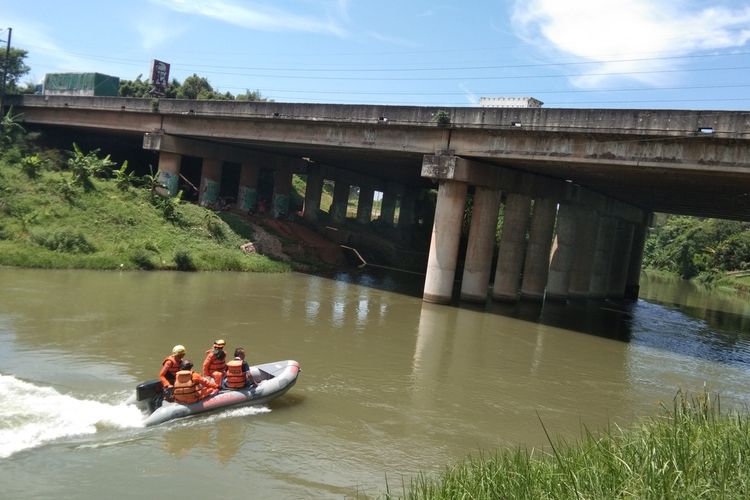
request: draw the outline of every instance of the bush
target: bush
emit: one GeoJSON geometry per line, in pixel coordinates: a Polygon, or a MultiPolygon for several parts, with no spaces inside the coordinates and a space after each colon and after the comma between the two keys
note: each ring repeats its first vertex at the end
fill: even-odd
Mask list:
{"type": "Polygon", "coordinates": [[[31,237],[32,241],[38,245],[53,251],[57,251],[69,253],[92,253],[97,250],[87,239],[85,235],[79,232],[62,229],[60,230],[48,232],[44,231],[32,232],[31,237]]]}
{"type": "Polygon", "coordinates": [[[180,250],[176,252],[174,259],[178,270],[183,271],[196,271],[197,269],[194,263],[192,258],[188,252],[180,250]]]}

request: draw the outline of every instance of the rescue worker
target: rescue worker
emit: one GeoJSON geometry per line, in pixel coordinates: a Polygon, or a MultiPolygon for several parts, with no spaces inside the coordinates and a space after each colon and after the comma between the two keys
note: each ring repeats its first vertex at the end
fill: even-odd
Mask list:
{"type": "Polygon", "coordinates": [[[180,369],[181,362],[185,355],[186,351],[184,346],[178,344],[173,347],[172,354],[168,356],[163,360],[161,370],[159,375],[165,395],[165,399],[171,400],[172,391],[175,380],[176,374],[180,369]]]}
{"type": "Polygon", "coordinates": [[[207,397],[215,394],[219,391],[218,386],[212,378],[203,376],[193,370],[193,364],[190,360],[184,359],[181,365],[181,369],[176,374],[173,396],[176,403],[189,404],[197,402],[207,397]]]}
{"type": "Polygon", "coordinates": [[[252,381],[248,379],[249,364],[245,361],[245,352],[243,348],[239,347],[235,349],[233,360],[227,362],[227,369],[223,387],[231,389],[239,389],[251,385],[252,381]]]}
{"type": "Polygon", "coordinates": [[[209,377],[213,377],[216,383],[220,385],[227,368],[225,360],[226,354],[223,349],[224,349],[226,342],[222,339],[215,340],[212,349],[206,350],[206,355],[202,367],[202,375],[209,377]]]}

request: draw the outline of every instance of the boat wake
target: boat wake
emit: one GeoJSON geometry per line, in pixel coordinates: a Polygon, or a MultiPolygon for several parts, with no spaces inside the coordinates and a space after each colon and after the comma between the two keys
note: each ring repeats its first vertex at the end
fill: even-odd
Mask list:
{"type": "Polygon", "coordinates": [[[39,386],[18,379],[14,377],[0,374],[0,459],[8,457],[21,451],[31,449],[62,438],[91,435],[106,429],[119,429],[143,427],[143,415],[135,406],[127,405],[124,396],[119,404],[109,404],[93,400],[80,399],[60,393],[51,387],[39,386]]]}

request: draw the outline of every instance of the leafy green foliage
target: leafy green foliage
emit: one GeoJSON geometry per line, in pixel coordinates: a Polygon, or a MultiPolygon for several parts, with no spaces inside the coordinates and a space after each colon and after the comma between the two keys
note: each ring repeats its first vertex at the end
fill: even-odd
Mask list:
{"type": "MultiPolygon", "coordinates": [[[[226,100],[249,101],[269,101],[264,98],[259,90],[251,91],[247,88],[244,93],[235,96],[229,92],[221,93],[214,89],[206,78],[193,74],[182,83],[175,79],[170,82],[163,97],[170,98],[201,100],[226,100]]],[[[130,97],[145,98],[153,96],[153,86],[149,79],[144,80],[140,74],[135,80],[120,80],[119,95],[123,97],[130,97]]],[[[153,110],[158,112],[158,99],[153,110]]]]}
{"type": "Polygon", "coordinates": [[[643,264],[647,267],[675,273],[685,279],[694,278],[701,274],[747,268],[750,262],[750,241],[749,228],[741,222],[715,219],[701,219],[682,216],[675,216],[667,219],[664,224],[653,228],[645,244],[643,264]]]}
{"type": "Polygon", "coordinates": [[[31,68],[25,64],[24,60],[29,52],[25,50],[11,47],[9,52],[6,67],[6,57],[5,50],[0,50],[0,68],[6,68],[6,93],[11,94],[19,93],[18,84],[19,80],[30,71],[31,68]]]}
{"type": "Polygon", "coordinates": [[[62,229],[49,231],[43,230],[32,232],[31,237],[35,243],[50,250],[72,253],[92,253],[97,250],[88,240],[84,234],[76,230],[62,229]]]}
{"type": "Polygon", "coordinates": [[[94,177],[102,177],[110,172],[115,165],[110,159],[109,155],[103,158],[97,156],[99,149],[85,153],[74,142],[73,151],[69,159],[67,165],[73,176],[73,183],[84,188],[84,190],[89,190],[93,188],[93,184],[91,180],[94,177]]]}

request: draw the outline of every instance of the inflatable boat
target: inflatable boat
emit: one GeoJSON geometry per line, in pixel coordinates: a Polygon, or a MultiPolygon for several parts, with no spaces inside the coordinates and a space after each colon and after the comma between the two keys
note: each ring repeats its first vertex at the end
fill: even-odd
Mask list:
{"type": "Polygon", "coordinates": [[[285,394],[296,383],[300,369],[298,361],[288,360],[251,366],[251,372],[255,384],[241,389],[223,389],[216,394],[191,404],[164,401],[161,383],[158,379],[143,382],[137,386],[135,395],[130,402],[140,408],[146,415],[144,422],[145,426],[153,426],[170,420],[231,407],[262,405],[285,394]]]}

